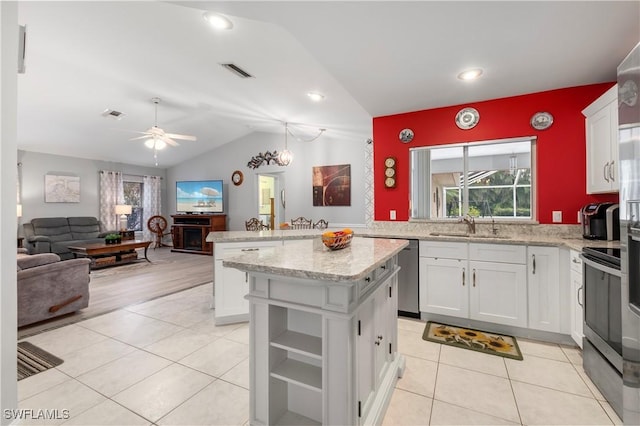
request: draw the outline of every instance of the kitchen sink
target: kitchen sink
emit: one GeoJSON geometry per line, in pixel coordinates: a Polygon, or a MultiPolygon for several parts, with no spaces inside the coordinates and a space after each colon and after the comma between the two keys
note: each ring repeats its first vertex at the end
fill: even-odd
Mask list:
{"type": "Polygon", "coordinates": [[[433,232],[429,234],[432,236],[455,237],[460,237],[478,239],[510,239],[510,236],[498,235],[479,235],[463,233],[445,233],[433,232]]]}

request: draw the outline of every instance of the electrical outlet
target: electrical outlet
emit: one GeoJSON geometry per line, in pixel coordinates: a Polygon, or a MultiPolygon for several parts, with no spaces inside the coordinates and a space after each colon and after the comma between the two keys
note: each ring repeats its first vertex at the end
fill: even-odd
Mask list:
{"type": "Polygon", "coordinates": [[[552,214],[552,222],[555,223],[562,223],[562,211],[553,211],[552,214]]]}
{"type": "Polygon", "coordinates": [[[580,210],[578,210],[577,215],[577,223],[581,224],[582,222],[582,215],[580,210]]]}
{"type": "Polygon", "coordinates": [[[396,210],[390,210],[390,220],[396,220],[396,210]]]}

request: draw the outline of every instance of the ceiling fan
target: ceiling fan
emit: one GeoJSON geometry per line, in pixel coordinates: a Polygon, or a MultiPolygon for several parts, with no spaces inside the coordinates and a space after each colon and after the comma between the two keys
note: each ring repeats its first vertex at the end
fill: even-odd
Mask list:
{"type": "Polygon", "coordinates": [[[167,133],[157,125],[157,115],[158,105],[162,99],[155,97],[150,100],[155,104],[155,125],[144,132],[137,132],[143,135],[129,140],[137,140],[146,139],[145,144],[146,146],[155,150],[163,149],[167,145],[176,146],[180,145],[173,139],[194,141],[198,140],[195,136],[167,133]]]}

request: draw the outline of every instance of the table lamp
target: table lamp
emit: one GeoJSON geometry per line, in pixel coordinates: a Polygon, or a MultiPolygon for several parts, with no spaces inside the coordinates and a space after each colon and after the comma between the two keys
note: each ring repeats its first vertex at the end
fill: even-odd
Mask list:
{"type": "Polygon", "coordinates": [[[130,215],[132,212],[132,206],[130,205],[116,205],[115,208],[115,214],[120,216],[119,223],[120,221],[120,230],[122,231],[126,231],[127,229],[127,215],[130,215]]]}

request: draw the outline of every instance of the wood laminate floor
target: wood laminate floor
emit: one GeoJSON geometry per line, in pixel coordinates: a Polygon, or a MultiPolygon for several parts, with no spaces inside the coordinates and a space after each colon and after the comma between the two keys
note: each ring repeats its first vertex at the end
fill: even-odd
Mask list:
{"type": "MultiPolygon", "coordinates": [[[[150,300],[213,281],[213,257],[205,255],[171,252],[171,248],[167,247],[149,249],[147,254],[152,263],[141,260],[133,263],[94,270],[91,273],[89,306],[81,311],[50,320],[22,327],[18,331],[18,337],[22,338],[36,334],[40,332],[70,324],[134,304],[150,300]]],[[[143,258],[142,250],[139,250],[139,257],[143,258]]]]}

